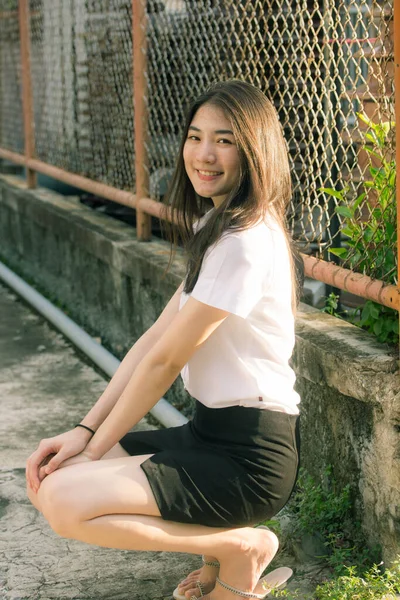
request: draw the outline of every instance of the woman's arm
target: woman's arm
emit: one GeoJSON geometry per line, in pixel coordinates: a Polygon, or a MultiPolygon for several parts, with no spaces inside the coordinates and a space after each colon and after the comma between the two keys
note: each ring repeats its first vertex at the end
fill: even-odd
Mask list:
{"type": "Polygon", "coordinates": [[[126,355],[105,390],[96,403],[83,419],[81,423],[95,430],[97,430],[112,410],[131,378],[138,365],[161,337],[179,310],[180,295],[183,288],[183,282],[174,294],[157,320],[139,339],[133,346],[126,355]]]}
{"type": "Polygon", "coordinates": [[[113,446],[149,411],[170,387],[183,367],[198,349],[229,314],[228,312],[208,305],[198,301],[190,297],[182,310],[178,312],[160,339],[144,357],[131,376],[124,390],[111,411],[88,444],[84,452],[90,459],[95,460],[100,458],[113,446]]]}
{"type": "MultiPolygon", "coordinates": [[[[99,399],[83,420],[82,423],[95,430],[100,427],[112,411],[127,385],[132,379],[132,375],[163,334],[179,311],[180,294],[183,288],[183,282],[177,290],[154,325],[139,339],[128,353],[117,370],[106,389],[99,399]]],[[[45,475],[57,469],[61,463],[72,457],[82,453],[88,442],[91,434],[82,428],[77,428],[52,438],[41,440],[38,447],[27,460],[26,475],[28,484],[33,491],[37,492],[41,481],[45,475]],[[39,467],[48,461],[44,473],[39,467]]]]}

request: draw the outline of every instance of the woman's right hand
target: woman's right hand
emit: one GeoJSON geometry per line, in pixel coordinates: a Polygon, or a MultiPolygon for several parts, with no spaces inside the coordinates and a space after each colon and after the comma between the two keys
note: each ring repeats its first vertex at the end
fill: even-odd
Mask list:
{"type": "Polygon", "coordinates": [[[26,470],[26,475],[27,483],[32,490],[37,493],[41,482],[45,476],[56,470],[63,461],[80,453],[84,450],[92,436],[90,432],[80,427],[78,427],[64,433],[51,438],[41,440],[37,449],[30,456],[27,461],[26,470]]]}

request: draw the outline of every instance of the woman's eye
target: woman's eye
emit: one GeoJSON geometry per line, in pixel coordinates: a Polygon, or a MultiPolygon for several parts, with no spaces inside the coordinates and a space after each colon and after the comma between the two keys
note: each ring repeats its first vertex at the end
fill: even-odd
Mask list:
{"type": "Polygon", "coordinates": [[[194,135],[190,135],[186,138],[189,140],[199,140],[199,137],[194,135]]]}
{"type": "Polygon", "coordinates": [[[228,144],[232,144],[232,141],[228,139],[222,138],[218,140],[218,143],[228,144]]]}

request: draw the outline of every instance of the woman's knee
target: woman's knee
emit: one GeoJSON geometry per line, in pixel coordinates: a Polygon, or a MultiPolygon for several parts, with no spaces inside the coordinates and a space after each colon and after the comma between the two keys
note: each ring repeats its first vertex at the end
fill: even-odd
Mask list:
{"type": "Polygon", "coordinates": [[[26,488],[28,498],[33,505],[38,511],[42,512],[38,496],[30,487],[27,483],[26,488]]]}
{"type": "Polygon", "coordinates": [[[74,525],[78,522],[79,516],[74,499],[74,486],[71,485],[70,476],[66,477],[62,469],[53,473],[43,479],[37,494],[42,513],[53,530],[59,535],[63,537],[69,537],[69,533],[74,525]]]}

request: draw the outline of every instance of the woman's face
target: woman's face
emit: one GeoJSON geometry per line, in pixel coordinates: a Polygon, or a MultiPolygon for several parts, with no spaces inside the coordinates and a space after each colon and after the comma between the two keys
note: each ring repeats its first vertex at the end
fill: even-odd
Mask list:
{"type": "Polygon", "coordinates": [[[187,138],[184,145],[183,156],[186,172],[197,194],[201,196],[211,198],[216,208],[223,202],[238,180],[240,171],[240,162],[239,153],[229,121],[221,109],[210,104],[204,104],[197,111],[189,127],[187,138]]]}

